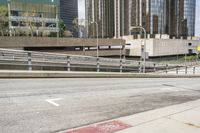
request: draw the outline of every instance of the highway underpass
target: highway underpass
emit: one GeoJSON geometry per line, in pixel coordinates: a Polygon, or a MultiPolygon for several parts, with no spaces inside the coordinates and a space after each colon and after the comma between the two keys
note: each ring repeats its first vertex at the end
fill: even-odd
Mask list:
{"type": "Polygon", "coordinates": [[[88,79],[80,78],[82,79],[75,78],[77,79],[0,79],[0,131],[1,133],[44,132],[57,132],[86,125],[93,123],[130,115],[150,110],[195,100],[200,99],[200,89],[199,78],[177,79],[124,79],[126,78],[120,79],[88,79]]]}

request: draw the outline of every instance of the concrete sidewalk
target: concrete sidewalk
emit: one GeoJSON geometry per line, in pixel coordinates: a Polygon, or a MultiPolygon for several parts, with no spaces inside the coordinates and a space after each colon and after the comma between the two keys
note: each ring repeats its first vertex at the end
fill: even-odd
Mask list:
{"type": "Polygon", "coordinates": [[[109,121],[96,124],[95,124],[81,128],[69,130],[70,131],[65,131],[65,133],[114,133],[200,133],[200,100],[196,100],[198,101],[194,101],[186,103],[163,108],[150,111],[137,114],[130,116],[124,117],[109,121]]]}
{"type": "Polygon", "coordinates": [[[121,118],[118,120],[129,125],[133,127],[117,132],[120,133],[200,133],[200,100],[196,101],[195,101],[173,106],[168,107],[147,112],[142,113],[127,117],[123,118],[121,118]]]}

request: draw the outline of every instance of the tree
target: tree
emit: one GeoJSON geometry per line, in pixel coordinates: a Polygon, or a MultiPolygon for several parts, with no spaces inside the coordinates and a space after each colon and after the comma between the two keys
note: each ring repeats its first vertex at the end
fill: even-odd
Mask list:
{"type": "Polygon", "coordinates": [[[74,20],[72,22],[74,30],[74,31],[78,32],[79,30],[79,25],[78,18],[74,18],[74,20]]]}
{"type": "Polygon", "coordinates": [[[1,35],[5,36],[4,35],[4,31],[8,28],[8,11],[6,6],[0,6],[0,27],[1,35]]]}
{"type": "Polygon", "coordinates": [[[67,29],[67,28],[63,20],[61,18],[59,21],[59,33],[60,37],[64,37],[65,36],[65,32],[67,29]]]}

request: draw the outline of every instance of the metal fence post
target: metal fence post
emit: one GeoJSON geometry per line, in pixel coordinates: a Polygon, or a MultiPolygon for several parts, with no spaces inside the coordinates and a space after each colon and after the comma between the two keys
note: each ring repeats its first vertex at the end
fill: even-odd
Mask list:
{"type": "Polygon", "coordinates": [[[71,71],[71,61],[70,56],[67,56],[67,71],[71,71]]]}
{"type": "Polygon", "coordinates": [[[177,66],[176,69],[176,74],[180,73],[179,72],[179,66],[177,66]]]}
{"type": "Polygon", "coordinates": [[[166,64],[166,75],[168,72],[168,64],[166,64]]]}
{"type": "Polygon", "coordinates": [[[194,69],[196,69],[194,65],[193,70],[193,74],[195,74],[196,70],[194,69]]]}
{"type": "Polygon", "coordinates": [[[28,70],[31,71],[32,69],[32,63],[31,54],[32,53],[28,52],[28,70]]]}
{"type": "Polygon", "coordinates": [[[97,72],[100,72],[100,65],[99,58],[97,58],[97,72]]]}
{"type": "Polygon", "coordinates": [[[55,59],[56,63],[57,62],[58,58],[56,54],[55,59]]]}
{"type": "Polygon", "coordinates": [[[139,70],[138,68],[139,72],[140,73],[141,73],[142,67],[141,66],[141,62],[138,62],[139,70]]]}
{"type": "Polygon", "coordinates": [[[156,64],[154,64],[154,72],[156,72],[156,64]]]}
{"type": "Polygon", "coordinates": [[[124,72],[123,71],[123,64],[121,58],[120,60],[120,73],[124,72]]]}
{"type": "Polygon", "coordinates": [[[189,67],[185,66],[185,74],[189,73],[188,72],[188,68],[189,67]]]}

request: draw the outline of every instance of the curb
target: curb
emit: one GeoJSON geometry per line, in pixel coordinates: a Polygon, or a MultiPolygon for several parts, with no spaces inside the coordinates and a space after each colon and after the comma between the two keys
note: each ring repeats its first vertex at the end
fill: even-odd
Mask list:
{"type": "Polygon", "coordinates": [[[0,78],[200,78],[200,75],[178,75],[160,74],[147,74],[129,73],[120,73],[102,72],[74,72],[56,71],[15,71],[4,70],[0,71],[0,78]]]}

